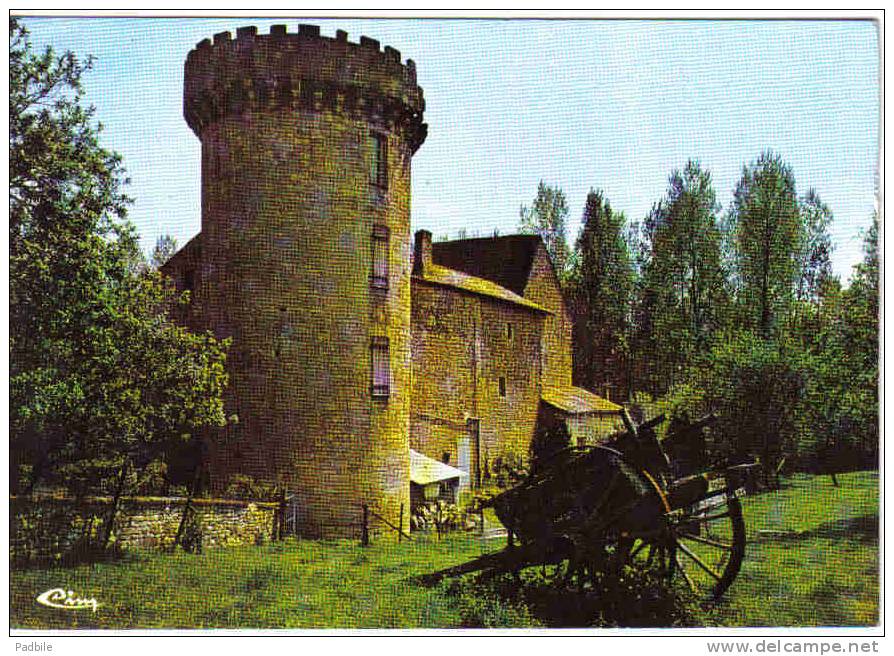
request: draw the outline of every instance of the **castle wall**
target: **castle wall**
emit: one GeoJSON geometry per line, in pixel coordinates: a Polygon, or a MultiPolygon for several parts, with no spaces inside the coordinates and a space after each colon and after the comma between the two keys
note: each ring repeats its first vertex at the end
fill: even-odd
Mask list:
{"type": "Polygon", "coordinates": [[[396,524],[402,506],[409,507],[410,301],[410,158],[423,137],[421,90],[415,86],[415,70],[400,64],[399,54],[368,39],[352,45],[343,33],[330,40],[304,26],[296,36],[275,31],[262,37],[245,28],[234,41],[223,34],[199,45],[187,60],[184,104],[187,120],[202,140],[202,255],[194,306],[195,322],[232,341],[227,363],[230,379],[225,411],[239,419],[209,441],[208,472],[213,489],[223,489],[235,472],[283,485],[296,495],[301,532],[309,536],[349,535],[364,503],[396,524]],[[387,338],[391,378],[388,397],[373,398],[371,344],[374,338],[387,338]],[[371,286],[374,224],[388,230],[387,290],[371,286]],[[377,176],[377,136],[385,142],[386,179],[377,176]]]}
{"type": "MultiPolygon", "coordinates": [[[[412,328],[413,403],[410,426],[410,447],[440,461],[445,453],[454,467],[459,463],[458,440],[470,435],[468,419],[480,419],[480,468],[492,467],[494,459],[507,456],[526,457],[536,422],[540,390],[540,342],[544,315],[524,308],[448,288],[413,280],[412,328]],[[505,379],[505,396],[500,395],[500,378],[505,379]],[[510,338],[506,324],[513,326],[510,338]]],[[[477,464],[473,444],[472,465],[477,464]]]]}

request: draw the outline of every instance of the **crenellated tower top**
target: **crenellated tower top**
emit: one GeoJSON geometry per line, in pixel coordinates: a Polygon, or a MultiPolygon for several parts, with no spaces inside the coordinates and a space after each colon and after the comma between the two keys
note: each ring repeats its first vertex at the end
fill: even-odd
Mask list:
{"type": "Polygon", "coordinates": [[[285,25],[273,25],[269,34],[259,34],[254,26],[238,28],[235,40],[229,32],[222,32],[200,42],[188,55],[185,67],[184,113],[187,123],[200,139],[204,129],[226,116],[280,109],[335,112],[369,122],[373,126],[400,133],[413,154],[426,138],[427,126],[423,121],[424,101],[422,89],[417,85],[415,63],[409,59],[402,64],[400,52],[387,46],[382,50],[378,41],[364,36],[356,43],[349,42],[345,31],[337,30],[335,38],[321,36],[319,26],[301,24],[297,33],[288,33],[285,25]]]}

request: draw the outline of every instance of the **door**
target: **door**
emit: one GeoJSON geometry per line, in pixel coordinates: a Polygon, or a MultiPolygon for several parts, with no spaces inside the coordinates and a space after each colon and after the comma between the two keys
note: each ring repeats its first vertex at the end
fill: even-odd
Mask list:
{"type": "Polygon", "coordinates": [[[457,438],[457,468],[470,475],[469,476],[460,478],[460,491],[467,491],[470,487],[472,478],[471,465],[471,441],[469,436],[465,436],[457,438]]]}

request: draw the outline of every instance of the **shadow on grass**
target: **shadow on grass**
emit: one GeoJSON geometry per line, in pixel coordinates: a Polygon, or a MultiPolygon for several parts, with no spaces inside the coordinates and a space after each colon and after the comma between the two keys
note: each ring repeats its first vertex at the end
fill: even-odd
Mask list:
{"type": "Polygon", "coordinates": [[[836,540],[847,539],[854,539],[863,543],[877,543],[879,539],[879,518],[875,513],[828,522],[809,530],[785,532],[781,531],[759,533],[750,540],[756,543],[763,543],[782,542],[787,543],[818,539],[836,540]]]}
{"type": "Polygon", "coordinates": [[[683,590],[669,584],[666,578],[650,571],[628,570],[621,580],[609,585],[599,582],[594,586],[582,589],[546,579],[530,567],[517,578],[510,574],[495,576],[469,576],[451,581],[446,587],[447,593],[455,598],[459,605],[464,627],[523,626],[542,626],[554,628],[613,627],[639,627],[644,628],[702,626],[714,624],[711,611],[703,607],[683,590]]]}

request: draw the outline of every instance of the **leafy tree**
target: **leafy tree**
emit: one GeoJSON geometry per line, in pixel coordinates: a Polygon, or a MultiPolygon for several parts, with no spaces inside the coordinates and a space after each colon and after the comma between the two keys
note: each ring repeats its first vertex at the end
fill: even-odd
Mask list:
{"type": "Polygon", "coordinates": [[[876,213],[864,241],[864,259],[856,268],[849,287],[843,294],[844,308],[840,337],[842,357],[839,371],[843,379],[841,404],[842,410],[847,415],[843,428],[847,429],[853,442],[877,464],[879,441],[879,292],[880,288],[878,242],[879,221],[876,213]]]}
{"type": "Polygon", "coordinates": [[[801,409],[803,442],[801,446],[801,456],[806,467],[829,473],[837,485],[834,473],[856,467],[877,466],[879,442],[879,367],[878,224],[876,216],[864,242],[864,261],[856,266],[849,287],[843,290],[836,284],[827,284],[823,292],[817,320],[812,327],[814,335],[803,360],[810,373],[804,401],[801,409]]]}
{"type": "Polygon", "coordinates": [[[802,252],[803,236],[794,176],[790,167],[770,151],[766,151],[750,166],[746,166],[736,188],[730,214],[730,226],[734,233],[739,305],[744,323],[758,329],[764,338],[770,338],[783,324],[789,312],[799,274],[799,256],[802,252]]]}
{"type": "Polygon", "coordinates": [[[169,234],[165,234],[157,238],[156,244],[150,257],[150,265],[155,269],[159,269],[178,251],[177,240],[169,234]]]}
{"type": "Polygon", "coordinates": [[[50,48],[41,54],[33,53],[26,29],[15,19],[10,20],[10,447],[11,485],[13,492],[30,491],[39,483],[62,487],[77,495],[114,490],[116,496],[169,450],[208,426],[224,423],[221,395],[226,382],[223,345],[208,335],[195,335],[169,321],[166,311],[179,300],[157,272],[139,271],[134,265],[140,258],[135,232],[125,215],[128,200],[121,190],[124,180],[119,157],[100,146],[98,130],[91,125],[93,110],[82,108],[80,79],[92,63],[79,61],[71,52],[58,57],[50,48]]]}
{"type": "Polygon", "coordinates": [[[803,235],[799,256],[799,275],[796,291],[796,299],[817,301],[824,284],[832,277],[831,256],[833,248],[828,229],[833,219],[832,211],[822,201],[814,189],[810,189],[800,203],[800,213],[803,235]]]}
{"type": "Polygon", "coordinates": [[[560,277],[564,277],[568,255],[568,250],[566,238],[566,220],[569,211],[565,195],[560,189],[548,186],[541,180],[539,184],[536,197],[531,207],[522,206],[520,210],[520,219],[519,228],[523,233],[540,235],[560,277]]]}
{"type": "Polygon", "coordinates": [[[803,395],[805,376],[799,362],[790,356],[791,347],[774,340],[766,340],[751,330],[730,330],[723,339],[716,342],[705,362],[690,369],[688,382],[672,390],[670,405],[675,413],[684,410],[695,416],[714,412],[720,420],[712,433],[714,439],[711,456],[743,460],[757,459],[762,465],[765,483],[770,486],[778,485],[778,469],[786,455],[792,453],[799,438],[798,401],[803,395]]]}
{"type": "Polygon", "coordinates": [[[728,294],[721,254],[721,235],[718,228],[716,215],[719,208],[709,172],[702,170],[697,162],[690,160],[682,171],[677,170],[672,173],[665,198],[655,206],[646,221],[646,251],[642,257],[643,261],[640,317],[642,331],[637,342],[642,345],[638,357],[651,366],[649,378],[656,392],[678,379],[678,373],[690,363],[694,353],[709,349],[715,333],[723,323],[728,294]]]}
{"type": "Polygon", "coordinates": [[[601,191],[591,190],[587,197],[582,221],[583,226],[575,246],[575,266],[570,276],[574,319],[575,379],[582,386],[597,391],[606,383],[620,388],[628,386],[630,316],[634,282],[634,272],[627,243],[625,239],[626,221],[624,213],[614,213],[601,191]]]}

